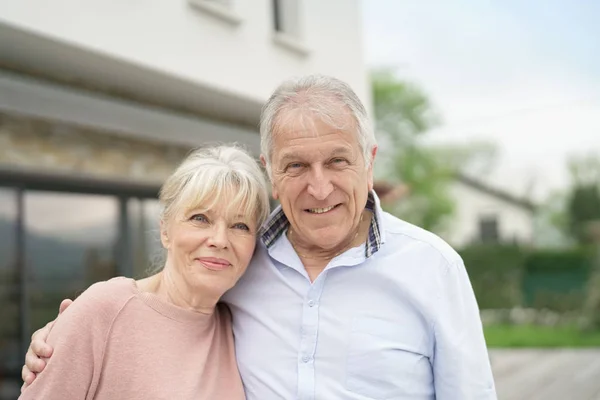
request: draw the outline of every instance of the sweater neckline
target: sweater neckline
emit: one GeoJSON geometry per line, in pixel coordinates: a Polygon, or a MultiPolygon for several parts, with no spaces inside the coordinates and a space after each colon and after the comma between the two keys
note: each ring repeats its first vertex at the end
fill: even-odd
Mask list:
{"type": "Polygon", "coordinates": [[[215,308],[215,311],[209,315],[177,306],[163,299],[155,293],[147,292],[140,290],[135,280],[130,278],[124,278],[126,279],[130,279],[133,291],[138,298],[148,306],[165,317],[183,323],[199,323],[206,326],[211,325],[218,317],[218,304],[215,308]]]}

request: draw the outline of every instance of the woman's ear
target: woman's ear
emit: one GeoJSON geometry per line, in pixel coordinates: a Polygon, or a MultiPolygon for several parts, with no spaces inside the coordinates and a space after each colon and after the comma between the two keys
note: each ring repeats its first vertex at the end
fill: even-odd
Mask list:
{"type": "Polygon", "coordinates": [[[160,223],[160,236],[162,245],[165,249],[169,249],[170,245],[167,229],[167,226],[161,218],[160,223]]]}

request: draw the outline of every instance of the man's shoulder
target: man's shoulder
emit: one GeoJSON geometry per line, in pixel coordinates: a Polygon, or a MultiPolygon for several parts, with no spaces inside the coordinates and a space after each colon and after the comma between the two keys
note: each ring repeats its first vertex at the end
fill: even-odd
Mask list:
{"type": "Polygon", "coordinates": [[[382,215],[384,222],[385,235],[387,244],[392,244],[391,248],[400,251],[410,248],[415,252],[419,252],[423,254],[437,255],[443,258],[448,265],[454,264],[462,262],[461,257],[453,247],[441,237],[434,233],[403,220],[384,211],[382,215]]]}

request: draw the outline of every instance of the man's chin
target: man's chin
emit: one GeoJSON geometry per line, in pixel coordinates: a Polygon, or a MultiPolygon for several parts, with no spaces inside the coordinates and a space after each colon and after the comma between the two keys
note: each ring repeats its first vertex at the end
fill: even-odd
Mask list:
{"type": "Polygon", "coordinates": [[[343,235],[326,232],[322,233],[321,234],[318,230],[311,235],[311,242],[316,246],[324,250],[331,250],[339,248],[341,244],[345,241],[346,237],[343,235]]]}

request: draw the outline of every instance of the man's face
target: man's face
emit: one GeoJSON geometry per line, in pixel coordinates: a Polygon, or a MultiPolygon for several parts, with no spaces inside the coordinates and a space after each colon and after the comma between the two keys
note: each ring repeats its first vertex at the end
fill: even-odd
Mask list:
{"type": "MultiPolygon", "coordinates": [[[[342,129],[333,128],[317,118],[309,124],[286,123],[275,131],[274,136],[271,166],[273,185],[273,197],[279,200],[286,215],[290,221],[295,238],[308,246],[316,246],[322,249],[334,249],[356,231],[370,191],[373,185],[372,164],[368,169],[355,132],[356,127],[350,116],[343,116],[349,119],[340,125],[348,128],[342,129]]],[[[372,151],[373,159],[377,150],[375,146],[372,151]]],[[[279,118],[284,121],[289,119],[279,118]]]]}

